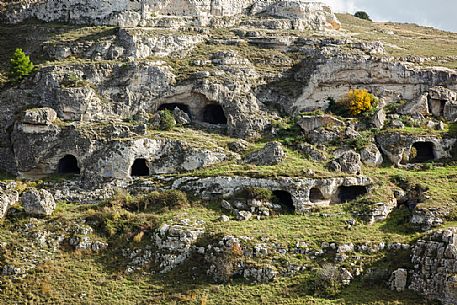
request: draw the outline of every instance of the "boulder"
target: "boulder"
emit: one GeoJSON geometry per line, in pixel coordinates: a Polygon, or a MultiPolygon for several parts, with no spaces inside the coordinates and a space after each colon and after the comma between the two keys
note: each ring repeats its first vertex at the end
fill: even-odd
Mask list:
{"type": "Polygon", "coordinates": [[[383,158],[381,153],[375,144],[371,144],[360,151],[361,160],[365,165],[372,166],[380,166],[383,162],[383,158]]]}
{"type": "Polygon", "coordinates": [[[415,115],[419,114],[422,115],[426,115],[430,113],[428,102],[428,94],[422,94],[418,99],[410,101],[406,103],[397,110],[398,113],[408,115],[415,115]]]}
{"type": "Polygon", "coordinates": [[[260,166],[269,166],[276,165],[282,162],[286,158],[286,154],[281,143],[277,142],[268,143],[261,149],[252,153],[246,157],[244,161],[248,163],[254,164],[260,166]]]}
{"type": "Polygon", "coordinates": [[[375,112],[371,119],[371,124],[375,126],[377,128],[382,129],[384,126],[386,118],[386,114],[383,108],[381,108],[375,112]]]}
{"type": "Polygon", "coordinates": [[[252,217],[252,213],[248,211],[244,211],[236,210],[235,212],[235,216],[238,221],[247,221],[251,219],[252,217]]]}
{"type": "Polygon", "coordinates": [[[405,290],[407,285],[408,273],[406,269],[401,268],[396,270],[392,273],[389,283],[390,289],[396,291],[401,292],[405,290]]]}
{"type": "Polygon", "coordinates": [[[156,261],[159,265],[160,272],[165,273],[169,272],[187,260],[192,254],[194,250],[193,246],[201,235],[205,233],[203,226],[204,222],[200,220],[192,222],[187,219],[185,220],[181,220],[179,224],[164,224],[154,233],[153,240],[154,245],[157,247],[156,256],[156,261]]]}
{"type": "Polygon", "coordinates": [[[37,125],[50,125],[57,119],[57,115],[55,111],[51,108],[32,108],[34,109],[29,109],[25,111],[22,121],[22,123],[26,124],[37,125]]]}
{"type": "Polygon", "coordinates": [[[230,221],[230,220],[229,216],[225,215],[221,215],[219,218],[219,221],[222,222],[226,222],[230,221]]]}
{"type": "Polygon", "coordinates": [[[173,114],[177,125],[187,125],[191,123],[191,119],[189,115],[188,114],[177,107],[173,110],[173,114]]]}
{"type": "Polygon", "coordinates": [[[309,143],[312,143],[316,145],[330,145],[330,144],[340,140],[341,136],[340,131],[334,130],[328,130],[323,127],[310,131],[307,135],[307,139],[309,143]]]}
{"type": "Polygon", "coordinates": [[[304,155],[311,160],[316,161],[326,161],[327,159],[325,153],[314,146],[308,143],[304,142],[305,143],[301,143],[297,144],[296,149],[302,153],[304,155]]]}
{"type": "Polygon", "coordinates": [[[18,193],[15,191],[8,191],[6,190],[4,191],[0,189],[0,219],[4,218],[6,215],[8,211],[8,209],[18,201],[18,193]]]}
{"type": "Polygon", "coordinates": [[[336,161],[340,164],[342,173],[343,172],[353,174],[357,174],[361,173],[361,156],[356,152],[352,150],[341,150],[343,151],[338,151],[335,153],[336,157],[336,161]]]}
{"type": "Polygon", "coordinates": [[[50,216],[56,208],[56,204],[54,198],[52,194],[46,190],[40,189],[31,188],[24,192],[21,197],[21,201],[25,211],[28,215],[41,217],[44,216],[50,216]]]}
{"type": "Polygon", "coordinates": [[[266,266],[259,267],[253,266],[248,266],[244,269],[243,273],[243,277],[247,280],[256,283],[267,283],[273,281],[274,281],[277,276],[278,273],[275,267],[268,265],[266,266]]]}
{"type": "Polygon", "coordinates": [[[440,226],[444,224],[443,216],[440,216],[438,212],[431,209],[422,209],[416,208],[414,211],[412,217],[411,215],[410,223],[418,227],[423,231],[428,231],[432,229],[440,226]]]}
{"type": "Polygon", "coordinates": [[[228,143],[228,147],[230,151],[237,153],[242,153],[246,151],[248,147],[249,143],[247,141],[243,140],[239,140],[232,142],[228,143]]]}
{"type": "Polygon", "coordinates": [[[341,127],[345,125],[344,122],[329,115],[318,115],[316,116],[302,116],[297,123],[302,129],[306,133],[319,128],[324,127],[328,128],[329,127],[334,127],[336,126],[341,127]]]}

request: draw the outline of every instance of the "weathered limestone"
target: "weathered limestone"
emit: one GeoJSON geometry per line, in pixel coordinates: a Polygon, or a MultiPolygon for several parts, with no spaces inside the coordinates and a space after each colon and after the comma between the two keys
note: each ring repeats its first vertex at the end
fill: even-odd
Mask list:
{"type": "Polygon", "coordinates": [[[178,224],[171,224],[173,225],[164,224],[155,232],[153,239],[154,244],[159,250],[155,253],[155,260],[158,264],[161,273],[167,273],[186,261],[190,257],[194,250],[194,244],[204,232],[203,222],[190,223],[188,219],[178,224]]]}
{"type": "Polygon", "coordinates": [[[429,90],[429,102],[430,112],[434,115],[438,117],[443,117],[447,120],[454,123],[457,119],[457,92],[444,87],[434,87],[429,90]]]}
{"type": "Polygon", "coordinates": [[[19,197],[18,193],[13,187],[14,185],[6,183],[0,183],[0,220],[4,218],[6,215],[10,207],[15,204],[19,201],[19,197]]]}
{"type": "Polygon", "coordinates": [[[26,213],[32,216],[50,216],[53,212],[56,207],[56,202],[55,204],[54,198],[51,193],[43,189],[38,190],[32,188],[24,192],[21,196],[21,201],[23,206],[26,213]]]}
{"type": "Polygon", "coordinates": [[[273,4],[267,5],[258,0],[253,9],[257,15],[275,17],[290,20],[294,23],[291,28],[300,30],[307,29],[322,30],[329,29],[340,30],[341,25],[329,7],[317,2],[307,2],[300,0],[288,0],[284,1],[265,1],[273,4]],[[263,11],[261,6],[265,6],[263,11]]]}
{"type": "Polygon", "coordinates": [[[33,18],[47,22],[64,22],[78,24],[112,25],[125,27],[150,26],[174,27],[179,26],[218,26],[227,22],[240,23],[242,16],[255,19],[256,14],[289,21],[282,27],[298,29],[309,29],[321,31],[328,29],[338,30],[341,25],[329,7],[319,2],[307,2],[300,0],[270,1],[242,0],[231,1],[227,0],[152,0],[130,1],[113,0],[103,1],[99,0],[93,1],[75,0],[69,1],[51,0],[32,2],[25,4],[10,4],[0,15],[0,19],[12,23],[17,23],[33,18]],[[232,17],[231,21],[223,17],[232,17]]]}
{"type": "Polygon", "coordinates": [[[194,178],[190,177],[177,179],[173,184],[171,188],[184,190],[204,199],[223,198],[230,198],[239,191],[247,187],[254,187],[267,188],[276,191],[285,191],[290,193],[296,213],[306,212],[307,208],[317,205],[326,205],[339,202],[338,194],[340,186],[371,186],[371,179],[362,176],[356,177],[312,179],[314,178],[277,178],[273,179],[263,178],[235,177],[228,177],[218,176],[220,177],[198,178],[194,178]],[[315,201],[310,194],[311,189],[319,189],[323,197],[319,201],[315,201]]]}
{"type": "Polygon", "coordinates": [[[457,119],[457,91],[442,86],[430,87],[428,92],[423,93],[418,99],[408,102],[399,109],[399,113],[412,115],[415,114],[419,114],[424,115],[431,114],[437,117],[441,117],[450,122],[455,122],[457,119]]]}
{"type": "Polygon", "coordinates": [[[395,132],[385,132],[375,137],[380,148],[387,158],[396,166],[400,166],[405,163],[412,161],[411,151],[415,143],[430,143],[433,155],[431,157],[432,160],[438,160],[444,158],[450,157],[450,151],[456,140],[454,139],[448,139],[431,136],[425,136],[395,132]]]}
{"type": "Polygon", "coordinates": [[[405,290],[407,286],[408,271],[406,269],[400,268],[393,272],[389,282],[390,282],[390,289],[399,292],[401,292],[405,290]]]}
{"type": "Polygon", "coordinates": [[[447,305],[456,304],[457,300],[457,228],[453,228],[442,231],[436,232],[426,238],[415,243],[412,248],[412,254],[411,261],[415,266],[411,277],[411,283],[408,288],[416,291],[433,300],[438,300],[447,305]]]}
{"type": "Polygon", "coordinates": [[[329,97],[338,100],[350,90],[356,87],[365,88],[379,96],[383,96],[387,102],[396,101],[400,95],[404,100],[416,100],[432,86],[447,85],[449,90],[457,90],[457,75],[455,71],[443,68],[425,69],[401,63],[397,63],[386,60],[357,55],[351,55],[331,56],[340,51],[334,49],[332,53],[316,58],[316,68],[304,86],[303,94],[295,101],[293,106],[299,111],[311,111],[328,108],[329,97]]]}
{"type": "Polygon", "coordinates": [[[372,166],[380,166],[383,162],[383,157],[377,146],[374,144],[370,144],[370,145],[364,148],[360,151],[361,160],[365,165],[372,166]]]}
{"type": "Polygon", "coordinates": [[[26,124],[37,125],[49,125],[53,123],[57,118],[57,115],[55,111],[51,108],[36,108],[32,109],[29,109],[25,111],[24,116],[22,120],[22,122],[26,124]]]}
{"type": "Polygon", "coordinates": [[[95,154],[100,159],[89,165],[85,174],[88,178],[97,176],[105,178],[125,179],[130,177],[132,165],[136,159],[145,159],[148,167],[150,175],[174,173],[193,170],[211,165],[227,160],[229,157],[222,151],[217,151],[201,148],[195,148],[188,145],[184,142],[174,140],[162,139],[153,140],[149,139],[140,139],[131,141],[123,141],[115,142],[107,147],[103,148],[95,154]]]}
{"type": "Polygon", "coordinates": [[[329,115],[319,115],[315,116],[302,116],[297,123],[303,130],[305,132],[307,132],[324,127],[344,127],[345,123],[340,120],[333,117],[329,115]]]}
{"type": "Polygon", "coordinates": [[[243,160],[247,163],[251,163],[260,166],[271,166],[276,165],[280,163],[285,159],[286,155],[280,142],[271,142],[266,144],[263,148],[250,154],[243,160]]]}
{"type": "Polygon", "coordinates": [[[339,164],[339,168],[342,172],[352,174],[360,174],[361,172],[361,156],[356,152],[352,150],[342,149],[335,152],[335,161],[339,164]]]}
{"type": "Polygon", "coordinates": [[[188,144],[184,141],[164,138],[145,137],[145,125],[141,124],[132,126],[128,124],[114,123],[99,126],[91,124],[75,123],[63,125],[34,125],[17,122],[11,134],[15,168],[11,170],[26,178],[38,178],[57,173],[63,174],[68,172],[60,172],[60,166],[64,156],[72,156],[75,160],[77,168],[70,173],[80,174],[84,180],[90,180],[95,181],[106,178],[113,179],[130,179],[132,166],[136,159],[146,159],[149,175],[190,171],[228,160],[239,158],[238,154],[226,151],[222,148],[206,148],[202,145],[196,147],[188,144]]]}

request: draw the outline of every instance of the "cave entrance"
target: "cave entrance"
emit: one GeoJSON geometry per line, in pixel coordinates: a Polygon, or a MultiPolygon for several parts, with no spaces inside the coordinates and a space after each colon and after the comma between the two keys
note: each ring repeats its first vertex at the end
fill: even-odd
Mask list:
{"type": "Polygon", "coordinates": [[[327,201],[320,189],[316,187],[315,187],[311,189],[309,193],[309,199],[311,203],[322,203],[326,201],[327,201]]]}
{"type": "Polygon", "coordinates": [[[411,151],[412,157],[410,162],[415,163],[421,163],[435,160],[434,145],[432,142],[417,142],[413,144],[411,151]]]}
{"type": "Polygon", "coordinates": [[[150,175],[149,168],[148,164],[147,166],[147,161],[148,160],[140,158],[142,159],[136,159],[133,164],[131,168],[131,176],[134,177],[145,177],[150,175]]]}
{"type": "Polygon", "coordinates": [[[73,155],[65,155],[64,157],[59,160],[58,167],[58,173],[61,174],[68,174],[79,175],[80,173],[80,167],[79,169],[77,158],[73,155]]]}
{"type": "Polygon", "coordinates": [[[340,186],[338,189],[338,196],[339,202],[343,203],[347,202],[352,201],[368,193],[368,188],[365,186],[340,186]]]}
{"type": "Polygon", "coordinates": [[[295,210],[295,208],[292,196],[289,192],[280,190],[276,190],[278,191],[273,191],[273,202],[280,205],[285,212],[289,213],[293,213],[295,210]]]}
{"type": "Polygon", "coordinates": [[[177,108],[186,113],[191,119],[191,112],[189,106],[185,104],[181,103],[166,103],[168,104],[163,104],[159,106],[158,111],[165,110],[169,110],[172,112],[177,108]]]}
{"type": "Polygon", "coordinates": [[[212,105],[207,105],[203,110],[203,120],[205,123],[223,125],[227,124],[227,119],[225,115],[225,113],[222,107],[222,106],[215,104],[210,104],[212,105]]]}

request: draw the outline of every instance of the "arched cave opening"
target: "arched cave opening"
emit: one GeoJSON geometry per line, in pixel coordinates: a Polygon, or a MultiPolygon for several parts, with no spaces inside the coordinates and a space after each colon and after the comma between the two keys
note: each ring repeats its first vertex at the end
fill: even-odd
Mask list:
{"type": "Polygon", "coordinates": [[[275,204],[279,204],[285,212],[289,213],[293,213],[295,210],[295,208],[292,196],[289,192],[281,190],[277,190],[272,192],[273,194],[273,201],[275,204]]]}
{"type": "Polygon", "coordinates": [[[135,160],[131,168],[131,176],[134,177],[145,177],[150,175],[149,168],[149,167],[147,164],[147,160],[142,158],[135,160]]]}
{"type": "Polygon", "coordinates": [[[80,173],[80,167],[79,169],[77,158],[73,155],[65,155],[64,157],[59,160],[58,167],[58,173],[61,174],[70,174],[79,175],[80,173]]]}
{"type": "Polygon", "coordinates": [[[347,202],[352,201],[368,193],[368,188],[365,186],[340,186],[338,189],[338,196],[339,202],[343,203],[347,202]]]}
{"type": "Polygon", "coordinates": [[[324,196],[320,189],[316,187],[312,188],[311,187],[309,194],[309,199],[311,203],[320,203],[327,200],[324,196]]]}
{"type": "Polygon", "coordinates": [[[225,115],[224,109],[220,105],[216,104],[211,104],[206,106],[203,110],[203,120],[205,123],[223,125],[227,124],[227,119],[225,115]]]}
{"type": "Polygon", "coordinates": [[[159,106],[158,111],[165,110],[169,110],[173,112],[175,108],[177,108],[189,115],[190,119],[191,117],[191,112],[189,106],[185,104],[181,103],[166,103],[168,104],[163,104],[159,106]]]}
{"type": "Polygon", "coordinates": [[[421,163],[425,162],[432,161],[435,159],[434,145],[432,142],[417,142],[413,144],[411,151],[410,162],[415,163],[421,163]]]}

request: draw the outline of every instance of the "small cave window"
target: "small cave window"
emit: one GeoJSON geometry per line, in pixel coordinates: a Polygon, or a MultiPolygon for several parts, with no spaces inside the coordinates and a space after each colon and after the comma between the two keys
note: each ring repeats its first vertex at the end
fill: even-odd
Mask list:
{"type": "Polygon", "coordinates": [[[134,177],[145,177],[150,175],[149,168],[149,167],[147,164],[147,160],[142,158],[143,159],[136,159],[133,164],[131,168],[131,176],[134,177]]]}
{"type": "Polygon", "coordinates": [[[205,123],[214,124],[224,125],[227,124],[227,119],[225,115],[224,109],[219,105],[215,104],[211,104],[206,106],[203,111],[203,120],[205,123]]]}
{"type": "Polygon", "coordinates": [[[413,163],[421,163],[425,162],[432,161],[435,159],[434,145],[432,142],[417,142],[415,143],[414,143],[411,149],[410,162],[413,163]]]}
{"type": "Polygon", "coordinates": [[[338,190],[338,196],[339,202],[343,203],[347,202],[352,201],[368,193],[368,188],[365,186],[340,186],[338,190]]]}
{"type": "Polygon", "coordinates": [[[175,108],[177,108],[189,115],[190,118],[191,116],[191,112],[189,106],[185,104],[181,103],[169,103],[165,104],[162,104],[158,109],[158,111],[165,110],[169,110],[173,112],[175,108]]]}
{"type": "Polygon", "coordinates": [[[316,188],[312,188],[309,193],[309,199],[311,203],[319,203],[323,201],[326,201],[326,199],[323,194],[319,188],[315,187],[316,188]]]}
{"type": "Polygon", "coordinates": [[[80,174],[80,167],[79,169],[77,158],[73,155],[65,155],[64,157],[59,160],[58,167],[58,173],[61,174],[76,174],[76,175],[80,174]]]}
{"type": "Polygon", "coordinates": [[[289,192],[280,190],[276,190],[278,191],[273,191],[273,202],[282,206],[283,210],[287,212],[288,213],[293,213],[295,210],[295,208],[292,196],[289,192]]]}

